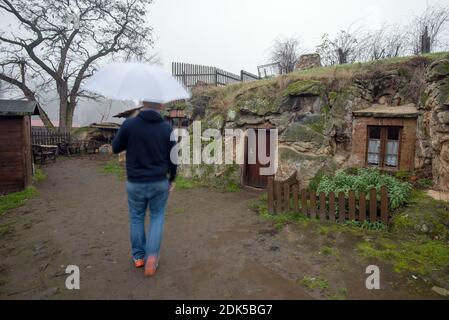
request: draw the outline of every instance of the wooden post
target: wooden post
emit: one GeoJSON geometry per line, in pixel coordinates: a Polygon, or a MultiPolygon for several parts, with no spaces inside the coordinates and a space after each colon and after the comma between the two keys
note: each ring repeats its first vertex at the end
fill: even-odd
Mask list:
{"type": "Polygon", "coordinates": [[[375,187],[370,190],[370,201],[369,199],[370,207],[370,222],[372,222],[372,223],[377,221],[377,195],[375,187]]]}
{"type": "Polygon", "coordinates": [[[366,193],[364,192],[360,192],[359,195],[359,220],[360,222],[364,222],[366,219],[366,193]]]}
{"type": "Polygon", "coordinates": [[[282,191],[281,187],[282,187],[280,182],[276,182],[275,184],[276,188],[276,213],[279,214],[282,212],[282,191]]]}
{"type": "Polygon", "coordinates": [[[332,191],[329,195],[329,219],[331,222],[335,222],[335,195],[332,191]]]}
{"type": "Polygon", "coordinates": [[[340,192],[338,196],[339,216],[339,221],[340,223],[344,223],[346,219],[346,209],[345,198],[345,194],[344,192],[340,192]]]}
{"type": "Polygon", "coordinates": [[[297,184],[293,185],[293,191],[292,189],[293,197],[293,210],[295,213],[299,213],[299,186],[300,185],[297,184]]]}
{"type": "Polygon", "coordinates": [[[382,186],[381,189],[381,222],[384,224],[388,224],[388,190],[386,186],[382,186]]]}
{"type": "Polygon", "coordinates": [[[355,198],[355,192],[351,190],[350,192],[349,190],[349,220],[354,221],[355,219],[355,203],[356,205],[355,198]]]}
{"type": "Polygon", "coordinates": [[[288,182],[286,183],[285,183],[283,188],[284,194],[284,212],[286,213],[290,212],[290,186],[288,182]]]}
{"type": "Polygon", "coordinates": [[[268,210],[270,214],[273,214],[275,210],[274,209],[274,177],[270,176],[269,178],[268,176],[267,196],[268,200],[268,210]]]}
{"type": "Polygon", "coordinates": [[[301,190],[301,211],[303,215],[308,216],[309,212],[308,211],[307,194],[307,190],[306,189],[302,189],[304,190],[301,190]]]}
{"type": "Polygon", "coordinates": [[[317,212],[316,203],[316,195],[315,191],[311,190],[309,193],[310,197],[310,217],[315,220],[317,212]]]}
{"type": "Polygon", "coordinates": [[[326,217],[327,210],[326,209],[326,197],[324,192],[321,192],[319,196],[320,204],[319,212],[320,220],[324,221],[327,220],[326,217]]]}

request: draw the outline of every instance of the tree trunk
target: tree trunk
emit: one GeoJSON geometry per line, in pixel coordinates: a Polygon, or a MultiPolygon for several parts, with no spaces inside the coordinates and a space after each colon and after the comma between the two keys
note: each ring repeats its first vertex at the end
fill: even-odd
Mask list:
{"type": "Polygon", "coordinates": [[[424,29],[424,31],[421,37],[421,54],[431,53],[431,39],[428,33],[428,28],[427,25],[424,29]]]}
{"type": "Polygon", "coordinates": [[[67,124],[67,115],[69,110],[69,106],[68,93],[67,83],[58,83],[57,86],[57,90],[59,97],[60,102],[59,109],[59,132],[63,133],[68,131],[67,124]]]}

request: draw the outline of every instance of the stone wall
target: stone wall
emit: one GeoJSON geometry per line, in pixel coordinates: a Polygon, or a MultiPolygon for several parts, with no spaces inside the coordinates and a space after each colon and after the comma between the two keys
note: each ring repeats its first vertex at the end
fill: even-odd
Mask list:
{"type": "Polygon", "coordinates": [[[321,67],[321,59],[320,55],[315,53],[316,54],[309,54],[301,55],[295,67],[295,70],[305,70],[318,67],[321,67]]]}
{"type": "Polygon", "coordinates": [[[433,155],[432,160],[432,170],[434,180],[439,188],[443,190],[449,190],[449,59],[445,59],[432,63],[428,69],[427,76],[428,86],[422,97],[422,108],[425,115],[423,119],[423,123],[424,129],[430,138],[430,148],[425,148],[429,153],[433,155]]]}

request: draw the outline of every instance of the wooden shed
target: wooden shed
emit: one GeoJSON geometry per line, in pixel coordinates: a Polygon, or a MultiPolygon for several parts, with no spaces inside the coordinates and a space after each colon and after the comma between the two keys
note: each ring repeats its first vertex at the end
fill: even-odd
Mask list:
{"type": "Polygon", "coordinates": [[[11,100],[0,100],[0,194],[2,194],[19,191],[31,184],[32,178],[32,160],[31,137],[31,115],[39,115],[39,110],[36,102],[31,101],[11,100]]]}

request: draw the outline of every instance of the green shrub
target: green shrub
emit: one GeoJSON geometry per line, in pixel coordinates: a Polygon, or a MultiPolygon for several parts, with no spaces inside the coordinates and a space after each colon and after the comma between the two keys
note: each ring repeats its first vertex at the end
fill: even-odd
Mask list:
{"type": "Polygon", "coordinates": [[[389,175],[383,174],[377,169],[358,169],[356,174],[349,174],[343,170],[338,170],[333,177],[327,176],[323,176],[319,183],[316,191],[319,193],[323,192],[326,194],[333,192],[336,194],[343,192],[347,195],[350,190],[353,190],[357,192],[364,192],[368,193],[371,188],[375,188],[378,192],[379,196],[382,185],[388,187],[388,192],[390,208],[394,210],[407,203],[409,199],[412,189],[412,185],[407,182],[403,182],[389,175]]]}

